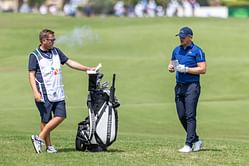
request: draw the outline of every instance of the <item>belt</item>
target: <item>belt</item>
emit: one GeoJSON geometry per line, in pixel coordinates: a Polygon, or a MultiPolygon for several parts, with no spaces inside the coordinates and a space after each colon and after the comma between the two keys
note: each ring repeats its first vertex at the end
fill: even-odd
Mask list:
{"type": "Polygon", "coordinates": [[[199,82],[193,82],[185,83],[177,82],[176,84],[179,86],[187,86],[191,84],[199,84],[199,82]]]}

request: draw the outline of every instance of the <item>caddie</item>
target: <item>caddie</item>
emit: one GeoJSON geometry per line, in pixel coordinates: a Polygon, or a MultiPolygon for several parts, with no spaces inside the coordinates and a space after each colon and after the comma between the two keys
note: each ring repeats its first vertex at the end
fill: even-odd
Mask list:
{"type": "Polygon", "coordinates": [[[47,29],[43,29],[39,35],[40,45],[29,56],[28,72],[29,76],[29,80],[32,90],[36,105],[39,111],[41,119],[40,128],[40,133],[37,135],[32,135],[31,138],[36,154],[41,152],[41,147],[44,143],[46,146],[46,151],[49,153],[56,153],[57,151],[52,144],[51,139],[51,131],[57,127],[66,117],[66,108],[64,90],[64,86],[62,80],[62,74],[61,65],[65,64],[70,67],[74,69],[82,71],[93,70],[96,68],[92,67],[88,67],[68,58],[59,48],[54,47],[54,43],[56,39],[55,34],[52,30],[47,29]]]}

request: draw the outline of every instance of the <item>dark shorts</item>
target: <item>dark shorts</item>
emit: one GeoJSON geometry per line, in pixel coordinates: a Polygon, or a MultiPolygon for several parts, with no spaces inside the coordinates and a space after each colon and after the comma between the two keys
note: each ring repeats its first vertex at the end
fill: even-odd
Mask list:
{"type": "Polygon", "coordinates": [[[45,102],[35,102],[38,109],[40,113],[41,121],[42,122],[46,123],[54,117],[62,117],[66,118],[66,105],[64,100],[62,101],[55,102],[51,102],[48,100],[46,95],[44,95],[44,98],[45,102]]]}

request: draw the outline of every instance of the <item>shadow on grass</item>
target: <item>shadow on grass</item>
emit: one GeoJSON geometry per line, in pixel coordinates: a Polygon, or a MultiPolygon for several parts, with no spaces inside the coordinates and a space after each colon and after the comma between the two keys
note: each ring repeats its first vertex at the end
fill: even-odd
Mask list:
{"type": "Polygon", "coordinates": [[[61,148],[63,149],[58,149],[58,152],[74,152],[75,150],[75,152],[77,151],[73,148],[61,148]]]}
{"type": "Polygon", "coordinates": [[[112,149],[105,151],[105,152],[109,153],[107,152],[116,153],[126,152],[124,150],[116,149],[112,149]]]}
{"type": "MultiPolygon", "coordinates": [[[[58,149],[59,154],[61,152],[80,152],[78,151],[77,151],[73,148],[61,148],[63,149],[58,149]]],[[[110,153],[117,153],[126,152],[124,150],[116,149],[108,149],[107,151],[103,151],[101,152],[110,153]]],[[[98,152],[94,152],[84,151],[82,152],[95,153],[100,153],[98,152]]]]}
{"type": "Polygon", "coordinates": [[[202,151],[209,151],[218,152],[222,152],[222,150],[220,149],[201,149],[200,153],[202,151]]]}

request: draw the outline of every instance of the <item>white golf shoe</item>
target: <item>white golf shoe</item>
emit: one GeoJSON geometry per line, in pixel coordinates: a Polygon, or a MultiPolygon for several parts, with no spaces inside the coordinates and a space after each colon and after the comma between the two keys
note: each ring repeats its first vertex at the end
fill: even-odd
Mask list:
{"type": "Polygon", "coordinates": [[[47,147],[47,153],[57,153],[57,151],[53,145],[51,145],[47,147]]]}
{"type": "Polygon", "coordinates": [[[200,140],[194,143],[193,144],[193,151],[196,152],[200,151],[202,147],[202,141],[200,140]]]}
{"type": "Polygon", "coordinates": [[[39,138],[40,137],[36,135],[32,135],[31,138],[32,143],[36,153],[41,153],[41,149],[43,143],[44,145],[43,141],[39,138]]]}
{"type": "Polygon", "coordinates": [[[190,146],[186,145],[184,145],[181,149],[177,150],[182,153],[187,153],[192,152],[192,148],[190,146]]]}

